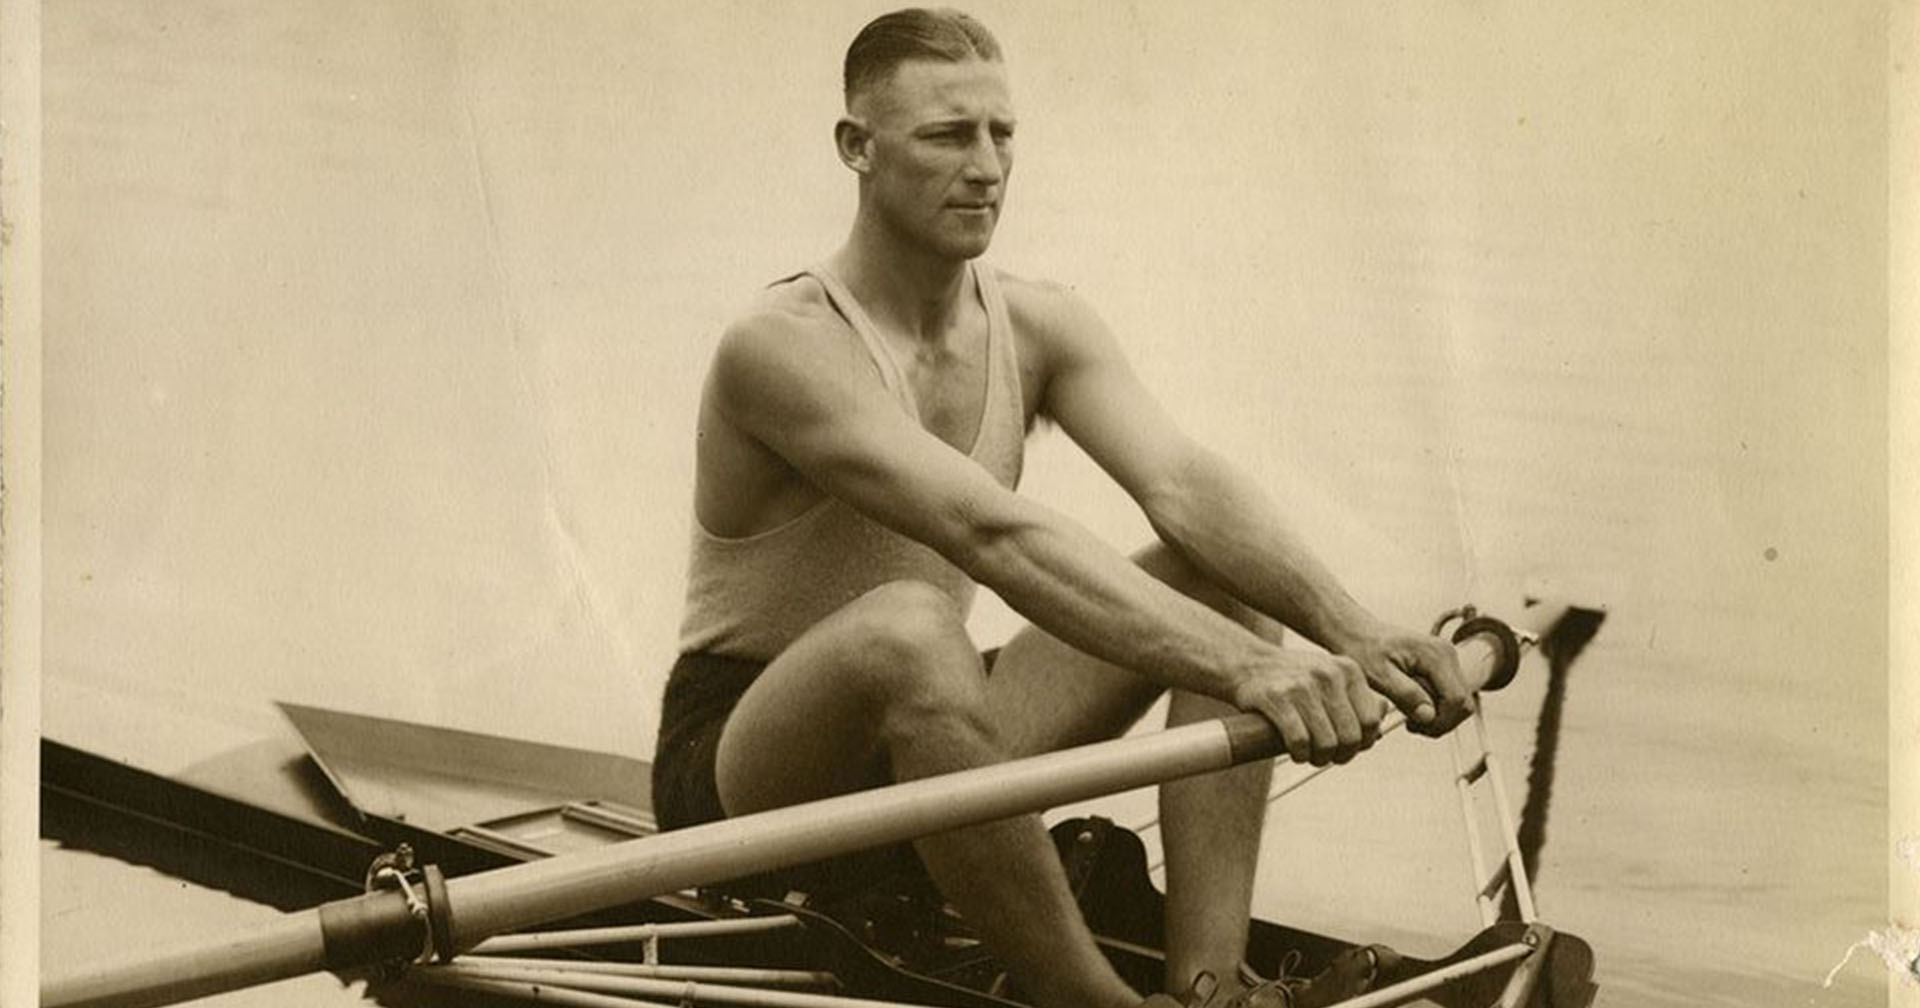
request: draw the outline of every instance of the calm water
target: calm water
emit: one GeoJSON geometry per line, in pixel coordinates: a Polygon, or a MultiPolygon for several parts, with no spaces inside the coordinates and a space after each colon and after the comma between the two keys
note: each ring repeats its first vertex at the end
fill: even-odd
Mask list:
{"type": "MultiPolygon", "coordinates": [[[[1223,3],[1192,11],[979,5],[1006,43],[1022,114],[1020,167],[995,257],[1007,267],[1070,281],[1098,305],[1182,422],[1269,484],[1357,595],[1410,624],[1469,597],[1499,607],[1544,584],[1611,613],[1571,680],[1539,896],[1547,919],[1596,945],[1607,1005],[1877,1005],[1885,973],[1858,956],[1828,991],[1818,981],[1885,913],[1884,36],[1872,3],[1758,12],[1730,0],[1626,15],[1496,5],[1434,11],[1223,3]]],[[[46,10],[47,727],[173,771],[281,729],[266,704],[279,698],[645,755],[677,611],[693,399],[714,331],[755,286],[824,253],[843,230],[852,192],[828,145],[838,50],[870,10],[738,3],[675,11],[606,4],[481,9],[459,4],[80,3],[46,10]]],[[[1272,820],[1260,912],[1435,953],[1477,927],[1442,752],[1402,739],[1284,803],[1272,820]]],[[[242,921],[248,909],[143,871],[48,849],[43,920],[48,963],[79,961],[99,945],[242,921]]],[[[1146,527],[1055,434],[1033,447],[1025,488],[1125,545],[1146,527]]],[[[1513,786],[1523,785],[1539,682],[1489,705],[1513,786]]],[[[234,1003],[344,1003],[326,980],[234,1003]]],[[[1102,806],[1124,822],[1144,822],[1151,806],[1132,795],[1102,806]]],[[[1012,625],[989,608],[983,638],[1012,625]]]]}

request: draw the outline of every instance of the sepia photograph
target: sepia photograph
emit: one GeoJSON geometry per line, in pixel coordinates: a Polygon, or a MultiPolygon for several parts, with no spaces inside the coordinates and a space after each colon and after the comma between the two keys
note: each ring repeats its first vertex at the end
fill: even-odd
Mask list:
{"type": "Polygon", "coordinates": [[[1014,1008],[1682,1008],[1868,1008],[1920,991],[1920,839],[1890,827],[1908,732],[1894,710],[1890,307],[1912,284],[1890,270],[1902,3],[1015,3],[537,0],[62,0],[8,16],[38,30],[34,226],[23,243],[17,31],[8,153],[8,734],[7,819],[38,816],[26,899],[13,871],[4,928],[48,1008],[617,1005],[1014,1008]],[[39,451],[30,508],[13,465],[28,429],[39,451]],[[36,314],[36,375],[20,373],[21,306],[36,314]]]}

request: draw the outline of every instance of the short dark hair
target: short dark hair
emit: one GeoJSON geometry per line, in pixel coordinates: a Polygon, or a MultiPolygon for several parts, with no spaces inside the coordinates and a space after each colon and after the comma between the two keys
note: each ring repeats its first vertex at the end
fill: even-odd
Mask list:
{"type": "Polygon", "coordinates": [[[969,15],[951,8],[908,8],[880,16],[865,26],[853,40],[846,54],[843,72],[844,97],[850,105],[858,93],[884,83],[903,62],[919,59],[958,63],[972,58],[996,62],[1002,58],[999,44],[986,27],[969,15]]]}

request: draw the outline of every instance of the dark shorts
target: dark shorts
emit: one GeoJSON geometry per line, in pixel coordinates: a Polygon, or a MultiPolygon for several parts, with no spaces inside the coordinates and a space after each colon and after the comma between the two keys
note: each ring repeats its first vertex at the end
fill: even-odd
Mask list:
{"type": "MultiPolygon", "coordinates": [[[[682,655],[673,666],[666,685],[658,742],[652,768],[653,811],[660,830],[673,830],[726,818],[717,790],[716,765],[718,744],[727,720],[739,700],[767,666],[764,662],[696,652],[682,655]]],[[[778,898],[796,891],[824,900],[844,898],[883,884],[915,889],[927,885],[925,870],[909,845],[895,845],[811,864],[757,874],[714,887],[733,896],[778,898]]],[[[983,655],[990,669],[995,652],[983,655]]]]}

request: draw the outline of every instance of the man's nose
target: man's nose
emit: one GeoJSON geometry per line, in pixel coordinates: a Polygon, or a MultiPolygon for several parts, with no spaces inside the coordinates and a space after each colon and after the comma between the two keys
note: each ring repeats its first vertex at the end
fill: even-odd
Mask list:
{"type": "Polygon", "coordinates": [[[969,149],[969,154],[966,166],[966,177],[968,181],[983,185],[994,185],[1002,181],[1005,173],[1001,151],[987,131],[983,130],[975,138],[969,149]]]}

